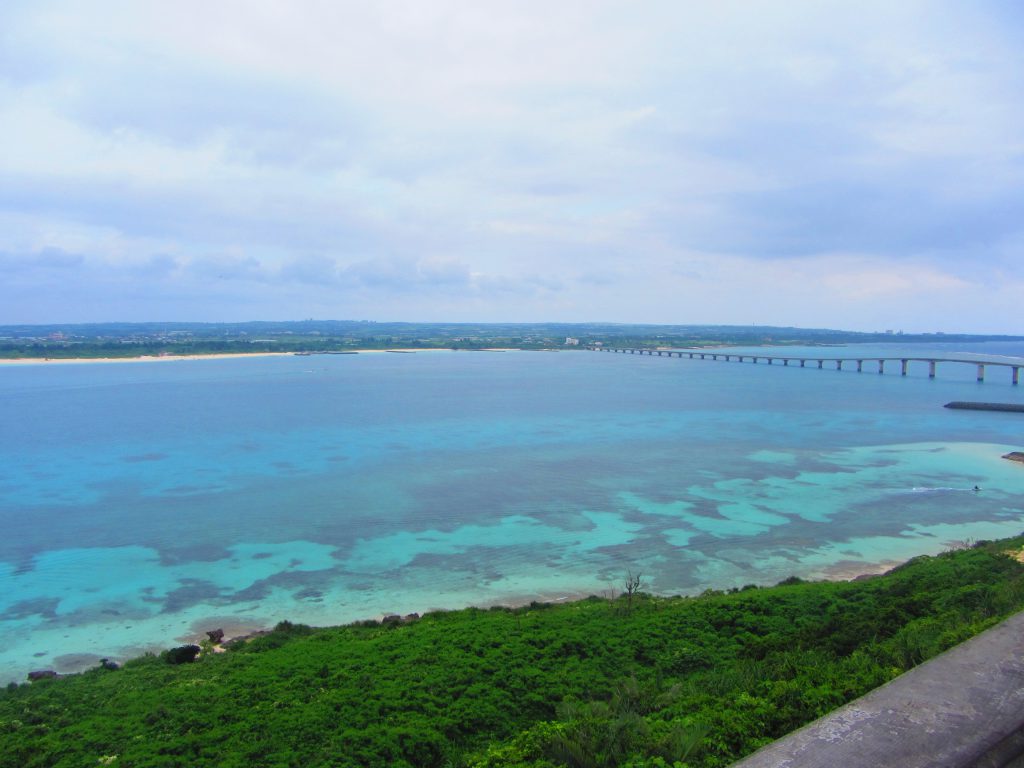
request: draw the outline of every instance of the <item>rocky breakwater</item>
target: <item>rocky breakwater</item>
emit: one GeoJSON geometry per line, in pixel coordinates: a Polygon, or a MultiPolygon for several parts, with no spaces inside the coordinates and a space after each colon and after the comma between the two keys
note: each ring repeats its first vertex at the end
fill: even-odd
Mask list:
{"type": "Polygon", "coordinates": [[[975,402],[971,401],[953,401],[946,404],[944,407],[950,409],[974,410],[1024,413],[1024,404],[1008,403],[975,402]]]}

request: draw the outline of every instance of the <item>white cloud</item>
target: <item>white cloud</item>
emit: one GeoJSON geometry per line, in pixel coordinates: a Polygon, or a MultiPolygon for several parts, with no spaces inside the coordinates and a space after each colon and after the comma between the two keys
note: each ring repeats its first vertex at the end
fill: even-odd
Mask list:
{"type": "MultiPolygon", "coordinates": [[[[961,310],[963,328],[1009,330],[1004,309],[1022,279],[1020,242],[1024,234],[1024,56],[1019,48],[1020,16],[996,4],[787,2],[464,2],[307,2],[137,3],[6,3],[0,13],[0,143],[0,252],[33,254],[50,247],[81,255],[82,282],[109,294],[159,272],[168,289],[147,282],[147,310],[203,320],[202,288],[188,281],[221,274],[208,316],[309,316],[308,302],[384,319],[586,319],[744,322],[755,309],[760,321],[861,327],[895,302],[914,306],[925,327],[950,317],[920,298],[940,293],[961,310]],[[975,287],[986,284],[1008,298],[979,303],[975,287]]],[[[56,311],[39,284],[36,321],[56,311]]],[[[19,302],[0,288],[0,308],[19,302]]]]}

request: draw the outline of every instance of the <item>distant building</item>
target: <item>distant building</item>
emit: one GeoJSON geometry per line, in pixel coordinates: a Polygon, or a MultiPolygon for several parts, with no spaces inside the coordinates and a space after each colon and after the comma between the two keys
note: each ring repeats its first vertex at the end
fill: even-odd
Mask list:
{"type": "Polygon", "coordinates": [[[565,341],[565,345],[570,346],[577,346],[581,343],[578,338],[566,337],[565,341]]]}

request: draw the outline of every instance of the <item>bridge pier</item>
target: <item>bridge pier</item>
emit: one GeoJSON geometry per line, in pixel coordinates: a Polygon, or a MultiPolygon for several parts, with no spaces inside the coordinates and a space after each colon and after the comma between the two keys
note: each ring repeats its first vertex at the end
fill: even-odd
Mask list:
{"type": "MultiPolygon", "coordinates": [[[[861,373],[864,369],[865,358],[816,358],[763,356],[726,353],[647,348],[622,348],[598,346],[584,346],[591,351],[626,354],[684,358],[684,354],[691,360],[698,356],[702,360],[747,362],[747,357],[753,365],[763,361],[772,366],[778,360],[785,367],[789,367],[791,362],[799,362],[800,368],[805,368],[807,363],[816,361],[819,369],[824,368],[824,362],[835,362],[835,370],[843,371],[846,362],[856,363],[856,372],[861,373]]],[[[996,360],[977,361],[954,358],[880,358],[868,358],[867,363],[876,360],[878,364],[878,374],[885,374],[885,363],[900,361],[900,376],[908,376],[909,362],[923,362],[928,364],[928,379],[936,379],[938,363],[950,362],[972,364],[976,366],[976,381],[982,384],[985,380],[986,366],[993,365],[1011,368],[1011,384],[1015,386],[1020,384],[1020,372],[1024,365],[996,360]]]]}

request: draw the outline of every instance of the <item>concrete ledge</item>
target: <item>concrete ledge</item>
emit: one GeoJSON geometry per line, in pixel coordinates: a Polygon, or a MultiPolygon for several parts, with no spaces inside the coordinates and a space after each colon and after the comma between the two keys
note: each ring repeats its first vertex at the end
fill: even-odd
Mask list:
{"type": "Polygon", "coordinates": [[[999,768],[1024,764],[1024,611],[987,631],[925,663],[859,699],[773,743],[735,764],[734,768],[968,768],[999,768]]]}

